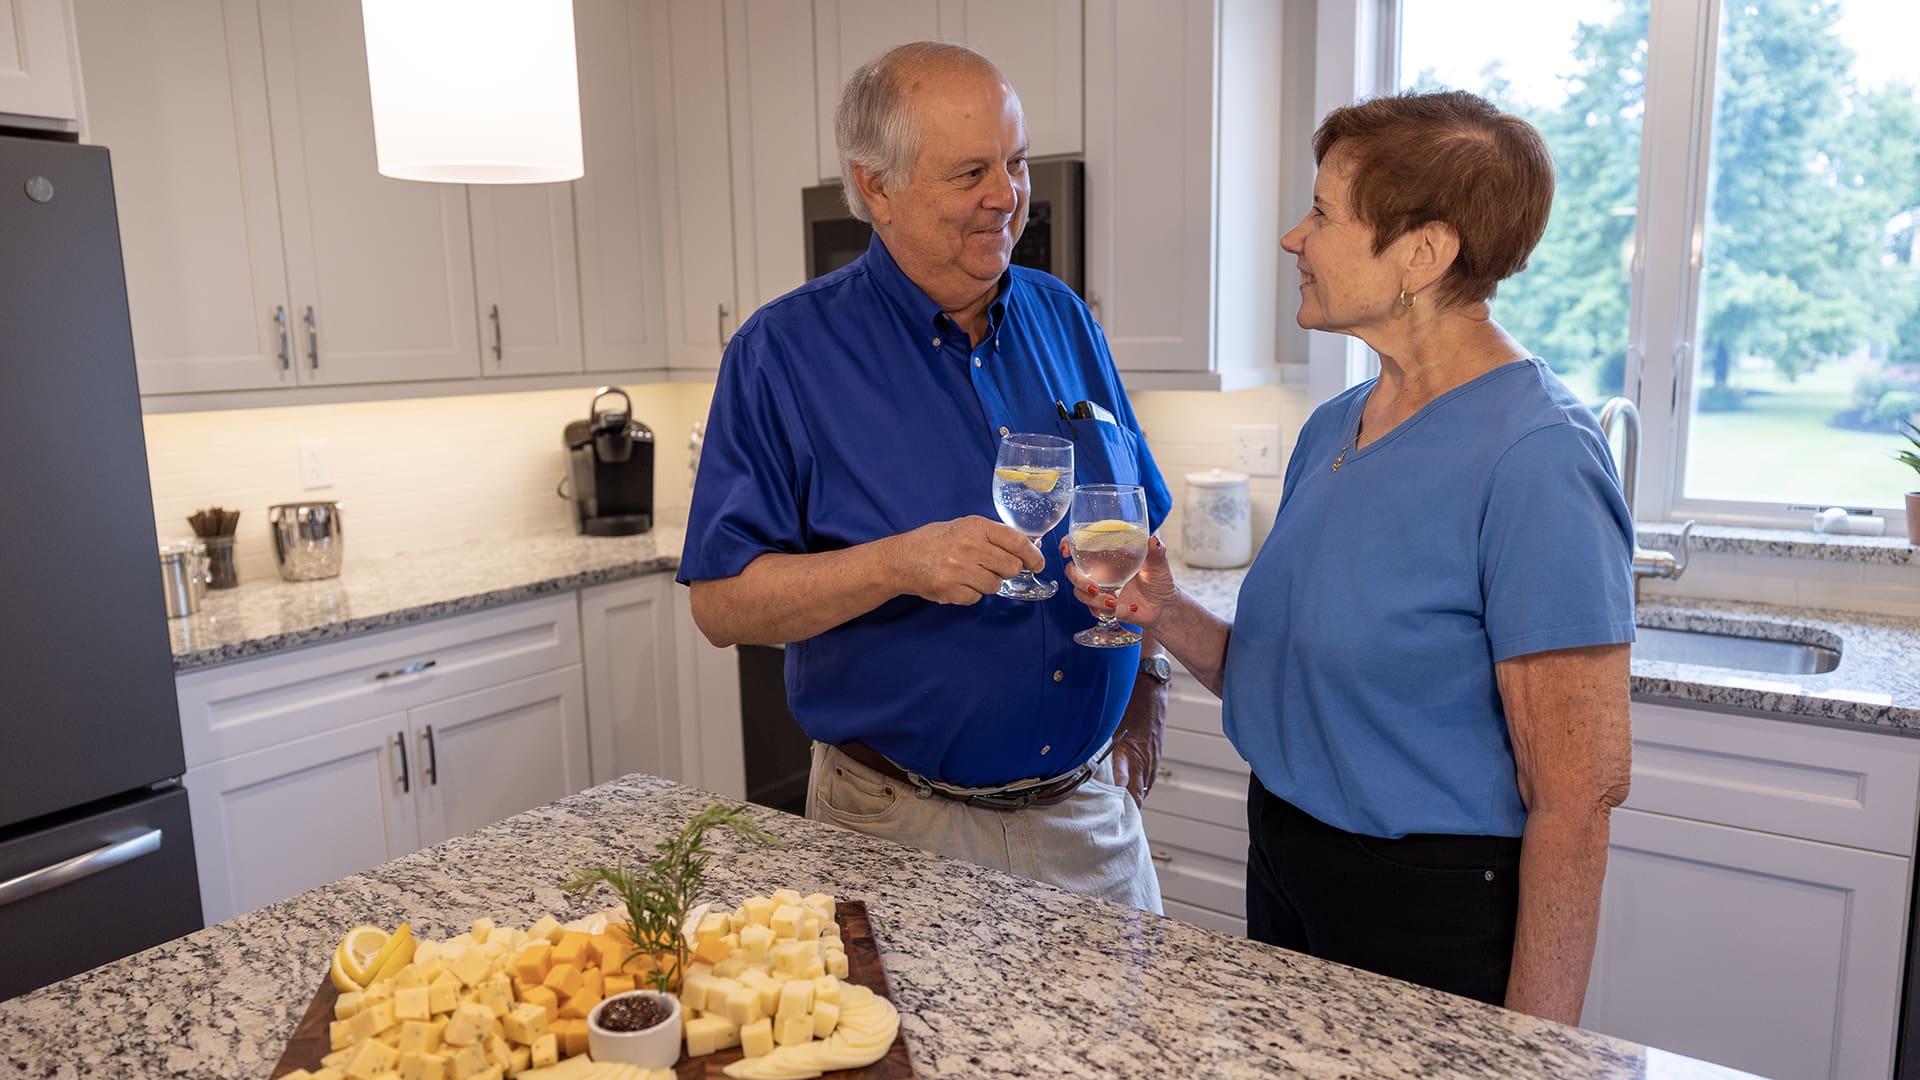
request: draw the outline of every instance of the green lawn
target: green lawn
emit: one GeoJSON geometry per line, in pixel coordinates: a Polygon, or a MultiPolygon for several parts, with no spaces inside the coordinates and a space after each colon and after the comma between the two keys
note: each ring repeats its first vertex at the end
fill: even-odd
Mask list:
{"type": "MultiPolygon", "coordinates": [[[[1901,508],[1903,492],[1920,487],[1920,477],[1892,458],[1905,443],[1900,437],[1827,427],[1829,418],[1847,407],[1858,370],[1831,363],[1791,384],[1770,370],[1735,372],[1730,381],[1749,393],[1740,411],[1695,414],[1690,439],[1686,494],[1690,497],[1785,503],[1901,508]]],[[[1587,401],[1601,400],[1586,371],[1562,376],[1587,401]]]]}

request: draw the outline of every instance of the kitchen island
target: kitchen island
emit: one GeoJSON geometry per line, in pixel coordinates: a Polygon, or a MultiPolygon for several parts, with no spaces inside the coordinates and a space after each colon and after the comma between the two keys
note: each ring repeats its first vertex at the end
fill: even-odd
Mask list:
{"type": "MultiPolygon", "coordinates": [[[[727,904],[782,886],[866,901],[917,1075],[924,1077],[1063,1076],[1068,1077],[1727,1077],[1739,1073],[1183,924],[755,807],[758,822],[788,841],[785,849],[759,849],[730,834],[715,834],[705,893],[727,904]]],[[[353,925],[411,923],[416,933],[443,939],[482,916],[524,926],[549,913],[567,920],[610,905],[605,893],[570,902],[557,887],[572,866],[641,857],[715,797],[665,780],[634,774],[1,1004],[0,1059],[12,1075],[40,1077],[266,1077],[326,971],[334,943],[353,925]]]]}

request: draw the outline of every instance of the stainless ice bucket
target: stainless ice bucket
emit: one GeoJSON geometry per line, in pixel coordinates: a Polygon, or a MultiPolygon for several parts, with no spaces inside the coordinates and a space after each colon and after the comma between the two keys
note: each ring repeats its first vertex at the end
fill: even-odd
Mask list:
{"type": "Polygon", "coordinates": [[[344,546],[340,504],[332,501],[275,504],[268,509],[268,519],[272,533],[277,564],[283,580],[294,582],[333,578],[340,572],[344,546]]]}

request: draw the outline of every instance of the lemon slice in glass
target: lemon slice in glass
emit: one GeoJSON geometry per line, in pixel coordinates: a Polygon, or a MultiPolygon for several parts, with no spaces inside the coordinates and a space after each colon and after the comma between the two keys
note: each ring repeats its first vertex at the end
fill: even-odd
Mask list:
{"type": "Polygon", "coordinates": [[[1103,519],[1077,527],[1077,531],[1097,533],[1129,531],[1142,529],[1138,524],[1116,519],[1103,519]]]}
{"type": "Polygon", "coordinates": [[[997,477],[1011,483],[1022,483],[1032,490],[1041,493],[1050,492],[1058,482],[1060,475],[1060,470],[1023,466],[1016,467],[999,467],[994,470],[997,477]]]}

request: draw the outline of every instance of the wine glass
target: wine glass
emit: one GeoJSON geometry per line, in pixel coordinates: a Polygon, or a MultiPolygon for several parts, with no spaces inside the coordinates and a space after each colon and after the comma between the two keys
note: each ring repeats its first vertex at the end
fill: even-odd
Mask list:
{"type": "MultiPolygon", "coordinates": [[[[1148,519],[1144,490],[1140,485],[1090,484],[1075,487],[1071,502],[1070,542],[1074,561],[1108,599],[1114,598],[1143,565],[1149,542],[1148,519]]],[[[1073,635],[1078,644],[1095,647],[1121,647],[1139,642],[1142,635],[1119,624],[1116,614],[1097,613],[1098,625],[1073,635]]]]}
{"type": "MultiPolygon", "coordinates": [[[[1027,536],[1036,545],[1066,514],[1074,485],[1073,445],[1069,440],[1042,434],[1014,433],[1002,437],[994,471],[992,494],[998,514],[1006,524],[1027,536]]],[[[1056,595],[1058,588],[1057,582],[1036,580],[1032,571],[1023,568],[1019,576],[1004,581],[996,593],[1000,596],[1037,602],[1056,595]]]]}

